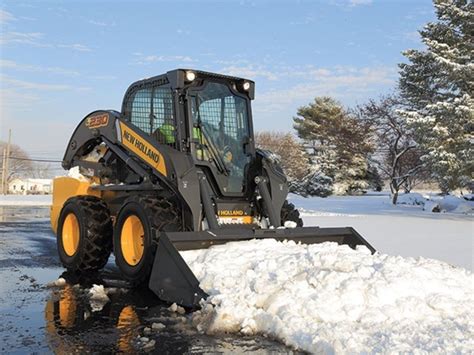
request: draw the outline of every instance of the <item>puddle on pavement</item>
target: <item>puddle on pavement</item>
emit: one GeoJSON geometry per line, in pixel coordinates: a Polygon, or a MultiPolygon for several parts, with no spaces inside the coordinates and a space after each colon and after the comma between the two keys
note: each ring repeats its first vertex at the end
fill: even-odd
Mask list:
{"type": "Polygon", "coordinates": [[[0,286],[0,353],[53,352],[58,354],[119,352],[130,353],[144,352],[145,343],[137,340],[144,336],[156,343],[147,351],[158,353],[237,353],[248,352],[264,354],[271,353],[290,353],[291,349],[276,341],[260,336],[246,337],[233,334],[212,336],[198,333],[191,325],[187,316],[172,312],[147,289],[130,289],[120,278],[111,259],[104,271],[94,277],[79,279],[63,270],[57,259],[55,238],[49,228],[48,208],[2,207],[0,211],[0,286]],[[102,284],[113,291],[108,293],[109,301],[95,312],[87,290],[95,283],[102,284]],[[65,285],[52,287],[47,285],[61,276],[67,280],[65,285]],[[147,332],[153,323],[163,323],[164,329],[147,332]]]}

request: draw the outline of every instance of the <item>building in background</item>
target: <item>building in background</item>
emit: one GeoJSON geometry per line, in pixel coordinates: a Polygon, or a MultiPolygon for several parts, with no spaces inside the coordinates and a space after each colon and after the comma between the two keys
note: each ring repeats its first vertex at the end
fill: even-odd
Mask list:
{"type": "Polygon", "coordinates": [[[46,179],[24,178],[14,178],[8,185],[8,194],[34,195],[51,194],[52,192],[52,179],[46,179]]]}

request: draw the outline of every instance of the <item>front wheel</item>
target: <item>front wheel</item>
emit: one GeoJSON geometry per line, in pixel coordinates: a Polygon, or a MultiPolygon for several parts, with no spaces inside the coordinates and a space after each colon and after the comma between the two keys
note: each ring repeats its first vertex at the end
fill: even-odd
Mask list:
{"type": "Polygon", "coordinates": [[[156,231],[178,231],[182,229],[180,214],[173,203],[166,199],[153,196],[147,196],[143,197],[132,197],[124,204],[118,215],[114,231],[114,251],[116,263],[124,278],[136,285],[146,282],[149,278],[154,260],[157,243],[156,231]]]}

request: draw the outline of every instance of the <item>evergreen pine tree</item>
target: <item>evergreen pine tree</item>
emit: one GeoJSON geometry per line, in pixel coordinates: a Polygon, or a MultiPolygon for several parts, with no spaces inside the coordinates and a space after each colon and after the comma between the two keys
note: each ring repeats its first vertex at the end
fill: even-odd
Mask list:
{"type": "Polygon", "coordinates": [[[359,120],[344,109],[340,103],[329,97],[317,97],[307,106],[300,107],[294,120],[294,127],[298,135],[305,143],[310,153],[314,171],[330,178],[334,181],[336,192],[341,194],[358,192],[367,189],[369,185],[366,180],[368,166],[367,161],[368,154],[373,148],[369,137],[370,131],[363,121],[359,120]]]}
{"type": "Polygon", "coordinates": [[[430,169],[444,192],[467,185],[471,179],[474,166],[473,160],[474,102],[472,95],[474,88],[474,6],[471,0],[433,0],[438,19],[436,22],[428,23],[420,33],[426,48],[422,50],[408,50],[403,53],[408,59],[409,63],[400,64],[400,88],[402,96],[410,107],[401,112],[415,131],[415,138],[423,152],[421,159],[430,169]]]}

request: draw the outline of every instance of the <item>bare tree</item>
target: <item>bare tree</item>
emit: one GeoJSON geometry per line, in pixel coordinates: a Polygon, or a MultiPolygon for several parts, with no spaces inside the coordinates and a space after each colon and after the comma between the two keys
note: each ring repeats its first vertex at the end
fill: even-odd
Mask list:
{"type": "MultiPolygon", "coordinates": [[[[10,157],[8,167],[7,183],[18,177],[27,175],[31,175],[33,171],[33,164],[28,155],[23,149],[16,145],[12,144],[10,151],[10,157]]],[[[7,145],[7,142],[0,141],[0,154],[2,154],[7,145]]],[[[0,159],[0,170],[3,169],[3,161],[4,160],[0,159]]]]}
{"type": "Polygon", "coordinates": [[[374,161],[380,170],[390,182],[389,184],[392,195],[392,203],[396,205],[400,189],[404,187],[406,191],[410,191],[413,186],[421,176],[422,168],[422,163],[420,159],[420,153],[417,145],[413,138],[413,133],[408,126],[405,119],[398,113],[402,106],[400,99],[396,96],[391,96],[383,97],[378,101],[371,100],[366,104],[359,108],[359,115],[370,124],[374,137],[377,150],[373,157],[374,161]]]}
{"type": "Polygon", "coordinates": [[[255,137],[256,147],[271,151],[280,158],[282,167],[285,173],[290,181],[299,180],[303,179],[309,171],[310,165],[308,156],[301,144],[300,145],[291,133],[275,132],[263,131],[265,132],[256,132],[255,137]]]}
{"type": "Polygon", "coordinates": [[[52,173],[51,164],[47,163],[43,163],[39,162],[34,165],[33,172],[33,177],[37,178],[44,179],[50,178],[52,173]]]}

